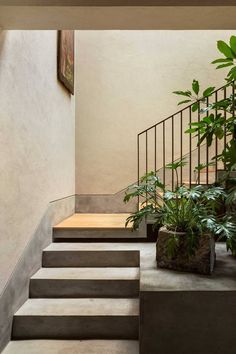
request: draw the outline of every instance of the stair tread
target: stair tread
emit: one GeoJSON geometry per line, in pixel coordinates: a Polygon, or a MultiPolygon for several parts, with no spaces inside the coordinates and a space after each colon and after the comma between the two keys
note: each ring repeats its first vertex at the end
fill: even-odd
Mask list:
{"type": "Polygon", "coordinates": [[[16,312],[15,317],[20,316],[139,316],[139,299],[132,299],[96,298],[83,298],[81,299],[28,299],[18,311],[16,312]]]}
{"type": "Polygon", "coordinates": [[[38,272],[33,275],[31,279],[59,279],[88,280],[139,280],[139,267],[132,267],[120,268],[114,267],[108,268],[110,267],[91,268],[85,267],[83,268],[41,268],[38,272]]]}
{"type": "Polygon", "coordinates": [[[139,342],[134,340],[67,340],[21,340],[19,341],[11,341],[3,352],[3,354],[39,354],[43,353],[52,354],[66,353],[83,354],[139,354],[139,342]]]}
{"type": "Polygon", "coordinates": [[[92,243],[94,242],[88,243],[82,243],[64,242],[62,243],[52,243],[47,247],[43,250],[46,251],[139,251],[143,245],[142,243],[109,243],[92,243]]]}
{"type": "MultiPolygon", "coordinates": [[[[104,214],[94,214],[76,213],[54,226],[54,229],[72,229],[76,228],[78,229],[82,228],[91,229],[125,229],[126,218],[130,216],[130,213],[104,214]]],[[[128,228],[132,228],[130,224],[128,228]]]]}

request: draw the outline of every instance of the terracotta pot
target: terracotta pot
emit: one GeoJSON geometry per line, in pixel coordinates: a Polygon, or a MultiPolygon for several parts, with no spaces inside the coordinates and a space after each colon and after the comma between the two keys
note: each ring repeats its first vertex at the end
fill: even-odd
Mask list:
{"type": "Polygon", "coordinates": [[[201,235],[199,239],[199,243],[197,247],[194,255],[189,256],[188,252],[187,243],[187,233],[177,233],[172,231],[168,231],[164,226],[159,231],[156,247],[156,254],[157,266],[161,268],[190,272],[198,273],[208,275],[212,274],[214,268],[215,258],[215,244],[214,237],[208,234],[201,235]],[[170,237],[173,237],[174,234],[179,236],[180,241],[174,256],[170,257],[168,253],[168,249],[167,245],[170,237]]]}

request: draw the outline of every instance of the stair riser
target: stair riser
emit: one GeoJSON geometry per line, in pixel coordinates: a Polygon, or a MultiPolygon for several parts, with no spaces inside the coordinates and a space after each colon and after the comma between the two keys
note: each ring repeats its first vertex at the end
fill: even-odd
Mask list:
{"type": "Polygon", "coordinates": [[[140,261],[140,256],[139,251],[43,251],[43,267],[139,267],[140,261]]]}
{"type": "Polygon", "coordinates": [[[7,347],[3,353],[6,354],[139,354],[139,345],[138,341],[134,340],[86,340],[82,341],[78,340],[69,340],[71,341],[63,340],[27,340],[23,341],[12,341],[7,347]]]}
{"type": "Polygon", "coordinates": [[[30,284],[30,297],[33,298],[100,298],[112,297],[113,298],[131,298],[139,296],[139,280],[77,280],[65,279],[61,280],[49,279],[31,279],[30,284]]]}
{"type": "Polygon", "coordinates": [[[14,316],[12,337],[17,340],[24,339],[138,339],[139,318],[135,316],[80,316],[14,316]]]}
{"type": "Polygon", "coordinates": [[[88,240],[86,239],[121,239],[121,240],[125,238],[129,239],[144,238],[146,234],[143,234],[137,231],[132,232],[130,229],[126,229],[124,228],[120,229],[98,228],[97,229],[93,228],[90,229],[86,228],[54,228],[53,232],[53,236],[54,240],[61,239],[59,238],[66,239],[71,239],[75,238],[88,240]]]}

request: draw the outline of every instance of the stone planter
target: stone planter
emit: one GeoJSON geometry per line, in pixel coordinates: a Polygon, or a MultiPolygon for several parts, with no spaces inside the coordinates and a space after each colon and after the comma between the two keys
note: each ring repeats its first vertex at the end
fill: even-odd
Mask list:
{"type": "Polygon", "coordinates": [[[177,233],[180,237],[180,242],[177,250],[175,256],[171,257],[168,255],[167,246],[169,238],[175,233],[171,231],[169,231],[164,227],[159,230],[159,232],[156,247],[156,254],[157,266],[161,268],[165,268],[173,270],[177,270],[181,271],[198,273],[208,275],[212,274],[214,266],[215,260],[215,244],[214,237],[206,234],[200,237],[199,244],[198,248],[193,256],[188,256],[187,247],[187,238],[186,233],[177,233]]]}

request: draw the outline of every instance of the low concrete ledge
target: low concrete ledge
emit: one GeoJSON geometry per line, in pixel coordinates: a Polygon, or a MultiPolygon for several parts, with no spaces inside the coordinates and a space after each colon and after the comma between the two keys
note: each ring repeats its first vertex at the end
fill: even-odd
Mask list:
{"type": "Polygon", "coordinates": [[[158,353],[167,354],[173,353],[178,354],[232,354],[235,347],[236,309],[236,259],[226,252],[225,248],[225,244],[217,244],[217,260],[215,270],[213,276],[204,276],[157,269],[155,259],[155,247],[147,248],[141,252],[141,291],[140,304],[141,308],[140,349],[140,354],[154,354],[158,353]]]}

